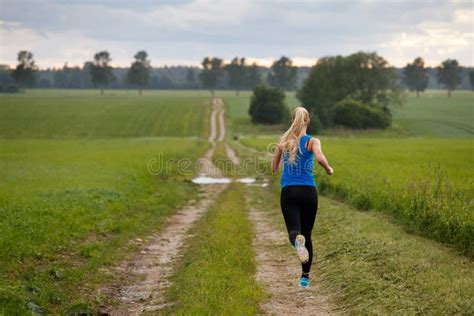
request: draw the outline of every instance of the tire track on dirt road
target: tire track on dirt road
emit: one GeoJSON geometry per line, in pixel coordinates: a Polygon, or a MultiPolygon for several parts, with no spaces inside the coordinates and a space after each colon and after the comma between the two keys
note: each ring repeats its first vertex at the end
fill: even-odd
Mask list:
{"type": "MultiPolygon", "coordinates": [[[[114,315],[137,315],[148,312],[156,312],[171,304],[164,299],[165,290],[171,285],[169,280],[174,270],[177,260],[181,257],[184,250],[186,240],[189,236],[187,232],[199,218],[201,218],[220,193],[226,188],[226,184],[210,184],[199,186],[199,199],[190,201],[170,217],[159,232],[148,237],[145,241],[139,240],[132,241],[143,245],[142,250],[131,259],[123,261],[115,267],[114,272],[120,274],[124,284],[113,284],[99,290],[100,295],[105,296],[110,301],[112,306],[102,306],[101,311],[114,315]],[[130,284],[125,281],[138,276],[139,281],[130,284]]],[[[214,98],[211,103],[212,109],[210,120],[210,135],[208,140],[212,146],[198,161],[199,174],[211,177],[221,177],[221,171],[213,165],[212,158],[216,146],[217,128],[217,114],[221,113],[219,117],[223,119],[223,104],[221,100],[214,98]]],[[[221,122],[219,140],[224,139],[225,133],[224,122],[221,122]]]]}
{"type": "Polygon", "coordinates": [[[301,266],[295,254],[289,251],[283,251],[284,248],[291,250],[286,233],[277,229],[273,223],[271,218],[264,212],[252,206],[252,202],[247,198],[247,204],[249,208],[249,217],[254,226],[256,237],[253,242],[254,249],[257,255],[257,271],[256,278],[258,282],[264,285],[267,290],[271,295],[269,299],[261,303],[261,308],[266,314],[277,315],[333,315],[334,312],[329,301],[329,298],[322,294],[321,285],[316,278],[316,281],[313,274],[311,286],[307,289],[300,289],[297,282],[301,274],[301,266]]]}
{"type": "Polygon", "coordinates": [[[214,101],[216,103],[216,107],[220,109],[219,118],[220,135],[219,136],[218,141],[223,142],[225,138],[225,126],[224,113],[225,113],[223,101],[219,98],[215,98],[214,101]]]}

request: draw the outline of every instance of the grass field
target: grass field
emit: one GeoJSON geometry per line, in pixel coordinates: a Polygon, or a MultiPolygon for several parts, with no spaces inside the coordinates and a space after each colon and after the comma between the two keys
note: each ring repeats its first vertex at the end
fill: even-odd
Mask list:
{"type": "MultiPolygon", "coordinates": [[[[325,295],[329,295],[336,300],[334,313],[349,315],[412,315],[416,314],[431,315],[471,315],[474,311],[472,300],[474,293],[474,270],[472,260],[455,254],[450,250],[436,242],[410,234],[386,220],[385,215],[373,212],[361,212],[349,207],[345,204],[320,196],[319,201],[319,208],[313,233],[313,241],[315,256],[312,271],[312,282],[320,283],[325,295]]],[[[247,188],[246,193],[253,205],[273,218],[275,229],[286,231],[279,207],[279,182],[265,188],[247,188]]],[[[287,255],[286,251],[281,255],[287,255]]]]}
{"type": "Polygon", "coordinates": [[[392,108],[394,120],[394,124],[398,125],[405,130],[411,135],[418,135],[440,137],[474,137],[474,92],[470,91],[456,91],[451,98],[447,98],[446,91],[428,90],[417,99],[414,93],[408,93],[407,103],[404,106],[392,108]]]}
{"type": "Polygon", "coordinates": [[[95,91],[59,90],[32,90],[23,95],[0,96],[0,235],[0,314],[27,313],[27,303],[35,304],[53,314],[64,313],[72,304],[94,302],[97,286],[114,278],[102,269],[116,262],[137,247],[129,244],[128,240],[147,235],[159,229],[165,218],[190,198],[195,198],[196,188],[189,180],[190,175],[181,175],[173,168],[169,174],[152,175],[147,169],[150,158],[179,158],[184,157],[194,160],[202,155],[208,147],[208,143],[195,137],[208,134],[208,92],[145,92],[142,96],[126,91],[107,91],[103,97],[95,91]],[[167,136],[192,136],[183,138],[167,136]]]}
{"type": "Polygon", "coordinates": [[[141,96],[137,96],[135,91],[108,91],[103,97],[95,90],[32,90],[23,95],[0,95],[0,138],[102,138],[119,137],[186,136],[206,136],[208,132],[207,128],[208,124],[203,124],[207,118],[209,109],[207,105],[209,94],[202,91],[180,91],[176,92],[164,91],[147,91],[141,96]]]}
{"type": "Polygon", "coordinates": [[[186,139],[178,140],[149,139],[86,140],[0,140],[1,153],[0,218],[0,263],[0,312],[23,310],[28,302],[34,302],[52,312],[56,313],[93,293],[93,288],[107,277],[99,272],[99,268],[111,264],[124,255],[128,239],[143,236],[159,227],[164,218],[196,192],[193,186],[174,171],[168,176],[152,176],[147,169],[147,161],[163,152],[163,159],[185,157],[195,159],[208,147],[204,142],[186,139]]]}
{"type": "Polygon", "coordinates": [[[239,184],[232,184],[218,199],[208,212],[191,233],[193,237],[188,246],[188,250],[185,255],[173,278],[174,283],[168,294],[171,301],[176,303],[169,312],[173,314],[184,315],[255,315],[259,312],[258,303],[264,294],[263,290],[257,285],[254,276],[256,271],[255,256],[251,243],[253,237],[252,228],[247,218],[246,209],[242,207],[244,188],[239,184]]]}

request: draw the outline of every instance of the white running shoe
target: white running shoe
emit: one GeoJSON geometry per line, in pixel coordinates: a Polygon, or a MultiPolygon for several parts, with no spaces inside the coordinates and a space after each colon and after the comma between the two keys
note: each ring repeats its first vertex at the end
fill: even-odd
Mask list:
{"type": "Polygon", "coordinates": [[[301,263],[305,263],[308,262],[309,258],[309,254],[308,251],[305,246],[305,237],[302,235],[297,235],[295,241],[295,248],[297,252],[297,254],[301,263]]]}

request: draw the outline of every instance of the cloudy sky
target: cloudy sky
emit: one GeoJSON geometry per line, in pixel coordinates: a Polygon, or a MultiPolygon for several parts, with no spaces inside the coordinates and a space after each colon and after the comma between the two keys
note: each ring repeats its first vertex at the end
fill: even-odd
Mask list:
{"type": "Polygon", "coordinates": [[[66,61],[70,65],[82,65],[84,61],[91,60],[94,53],[101,50],[109,50],[115,66],[128,66],[136,51],[144,49],[149,53],[153,65],[198,65],[204,56],[218,56],[228,60],[235,56],[245,56],[266,65],[282,55],[290,56],[299,65],[312,65],[320,57],[339,54],[346,55],[360,50],[376,51],[387,59],[392,65],[401,66],[421,55],[428,65],[438,65],[443,59],[456,58],[463,65],[473,65],[474,20],[473,11],[473,1],[431,1],[425,0],[399,1],[359,1],[347,0],[343,1],[235,0],[72,0],[0,0],[0,64],[15,64],[17,51],[27,49],[33,52],[38,65],[42,68],[63,65],[66,61]]]}

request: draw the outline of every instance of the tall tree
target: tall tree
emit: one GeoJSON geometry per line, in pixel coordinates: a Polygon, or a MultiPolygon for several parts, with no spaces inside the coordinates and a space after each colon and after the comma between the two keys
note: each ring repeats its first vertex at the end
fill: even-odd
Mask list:
{"type": "Polygon", "coordinates": [[[209,89],[212,95],[214,96],[214,91],[218,84],[219,80],[222,75],[223,71],[223,60],[219,58],[215,58],[209,59],[211,58],[206,57],[202,62],[203,69],[199,75],[201,81],[204,88],[209,89]]]}
{"type": "Polygon", "coordinates": [[[138,86],[140,96],[142,93],[142,89],[148,84],[150,77],[150,71],[151,67],[150,64],[150,60],[147,59],[148,55],[147,55],[146,51],[139,51],[134,57],[135,59],[130,68],[127,75],[127,81],[132,84],[138,86]]]}
{"type": "Polygon", "coordinates": [[[389,104],[400,104],[399,91],[397,87],[394,69],[390,67],[385,59],[375,53],[359,52],[346,57],[338,56],[321,58],[311,70],[301,89],[297,94],[298,98],[304,106],[313,111],[324,127],[331,127],[334,123],[334,108],[336,103],[347,98],[351,98],[366,104],[375,104],[389,114],[389,104]]]}
{"type": "Polygon", "coordinates": [[[410,90],[416,90],[417,98],[419,97],[419,93],[424,91],[428,84],[429,79],[428,77],[426,68],[424,68],[424,61],[421,57],[417,57],[411,64],[409,63],[406,65],[403,71],[404,73],[404,77],[403,79],[405,83],[410,90]]]}
{"type": "Polygon", "coordinates": [[[17,59],[19,63],[16,67],[11,74],[12,76],[19,86],[23,88],[23,92],[25,92],[25,87],[30,87],[34,85],[36,80],[36,74],[37,68],[34,61],[32,52],[26,51],[20,51],[18,54],[17,59]]]}
{"type": "Polygon", "coordinates": [[[292,65],[292,60],[287,57],[283,56],[278,60],[273,63],[271,67],[271,70],[268,76],[268,83],[273,86],[277,87],[284,90],[289,90],[294,89],[296,85],[297,73],[297,67],[292,65]]]}
{"type": "Polygon", "coordinates": [[[446,87],[448,92],[448,97],[450,97],[452,93],[461,82],[461,69],[457,60],[453,59],[448,59],[443,61],[441,66],[438,67],[438,72],[437,74],[438,82],[446,87]]]}
{"type": "Polygon", "coordinates": [[[245,58],[241,58],[235,57],[225,68],[228,74],[229,82],[229,87],[236,90],[236,95],[239,95],[239,90],[243,89],[246,77],[246,63],[245,58]]]}
{"type": "Polygon", "coordinates": [[[251,66],[247,66],[247,69],[246,73],[247,77],[245,81],[245,86],[250,89],[253,89],[262,83],[262,80],[259,67],[255,61],[251,66]]]}
{"type": "Polygon", "coordinates": [[[469,79],[471,87],[471,90],[474,90],[474,70],[471,69],[469,72],[469,79]]]}
{"type": "Polygon", "coordinates": [[[114,76],[112,72],[112,68],[109,64],[111,60],[110,55],[107,51],[103,51],[95,54],[94,59],[90,67],[91,80],[95,87],[101,87],[101,94],[103,94],[105,88],[114,80],[114,76]]]}

